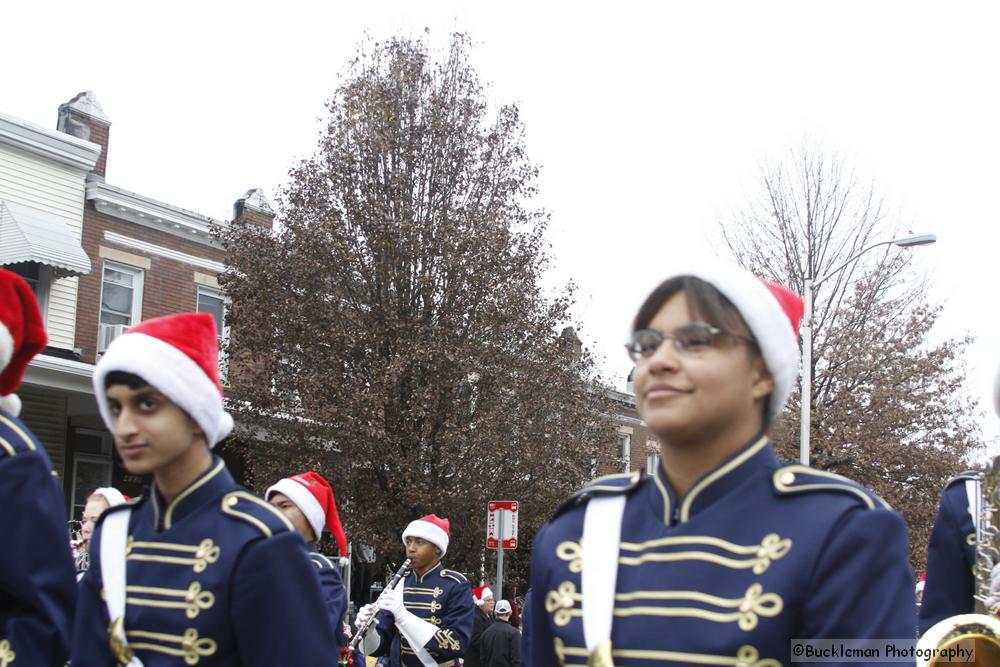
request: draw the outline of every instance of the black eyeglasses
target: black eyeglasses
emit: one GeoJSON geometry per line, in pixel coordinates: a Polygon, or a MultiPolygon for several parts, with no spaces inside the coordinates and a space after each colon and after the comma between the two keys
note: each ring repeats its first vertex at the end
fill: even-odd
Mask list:
{"type": "Polygon", "coordinates": [[[667,338],[672,340],[675,350],[685,356],[694,356],[716,347],[720,337],[728,337],[740,340],[755,346],[757,341],[750,337],[727,332],[705,323],[693,323],[679,328],[672,333],[663,333],[650,329],[637,330],[633,333],[630,341],[625,344],[626,350],[634,363],[639,364],[653,356],[667,338]]]}

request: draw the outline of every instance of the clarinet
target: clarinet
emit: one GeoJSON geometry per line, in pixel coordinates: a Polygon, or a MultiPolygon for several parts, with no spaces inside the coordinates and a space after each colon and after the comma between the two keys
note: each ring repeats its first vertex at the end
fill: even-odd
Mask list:
{"type": "MultiPolygon", "coordinates": [[[[374,606],[377,607],[379,601],[386,592],[396,587],[399,581],[405,577],[409,572],[412,566],[411,559],[407,558],[391,579],[375,601],[374,606]]],[[[374,622],[377,615],[377,609],[373,609],[373,613],[361,628],[359,628],[350,641],[350,648],[352,652],[356,650],[363,638],[374,622]]]]}

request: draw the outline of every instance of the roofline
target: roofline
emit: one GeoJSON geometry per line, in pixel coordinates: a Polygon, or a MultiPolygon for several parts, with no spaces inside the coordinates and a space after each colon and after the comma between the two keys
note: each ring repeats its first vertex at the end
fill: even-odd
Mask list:
{"type": "Polygon", "coordinates": [[[221,244],[212,237],[213,230],[228,227],[229,222],[219,220],[108,184],[98,176],[92,175],[87,178],[86,199],[93,202],[98,211],[102,213],[216,248],[222,248],[221,244]]]}
{"type": "Polygon", "coordinates": [[[7,114],[0,113],[0,144],[10,146],[73,168],[88,172],[94,168],[101,153],[101,148],[98,144],[83,140],[68,134],[42,127],[7,114]]]}

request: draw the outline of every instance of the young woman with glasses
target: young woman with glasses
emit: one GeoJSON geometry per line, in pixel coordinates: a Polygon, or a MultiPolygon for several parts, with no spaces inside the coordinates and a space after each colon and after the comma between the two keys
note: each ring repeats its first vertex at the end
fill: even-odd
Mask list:
{"type": "Polygon", "coordinates": [[[823,650],[826,645],[798,646],[793,640],[912,639],[916,623],[905,522],[872,492],[838,475],[798,465],[781,465],[766,433],[797,383],[799,358],[797,330],[804,308],[798,295],[730,265],[707,262],[672,275],[652,291],[636,314],[626,349],[636,365],[633,376],[639,414],[659,439],[661,464],[657,468],[596,479],[566,503],[535,538],[532,562],[529,665],[738,665],[744,667],[778,667],[809,658],[808,651],[823,650]]]}

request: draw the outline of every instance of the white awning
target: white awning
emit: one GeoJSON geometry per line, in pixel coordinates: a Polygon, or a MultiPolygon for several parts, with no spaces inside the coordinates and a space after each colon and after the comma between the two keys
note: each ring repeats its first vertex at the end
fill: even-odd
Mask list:
{"type": "Polygon", "coordinates": [[[0,200],[0,266],[23,262],[34,262],[53,267],[56,277],[83,275],[91,272],[91,262],[81,244],[63,219],[56,215],[21,204],[0,200]]]}

